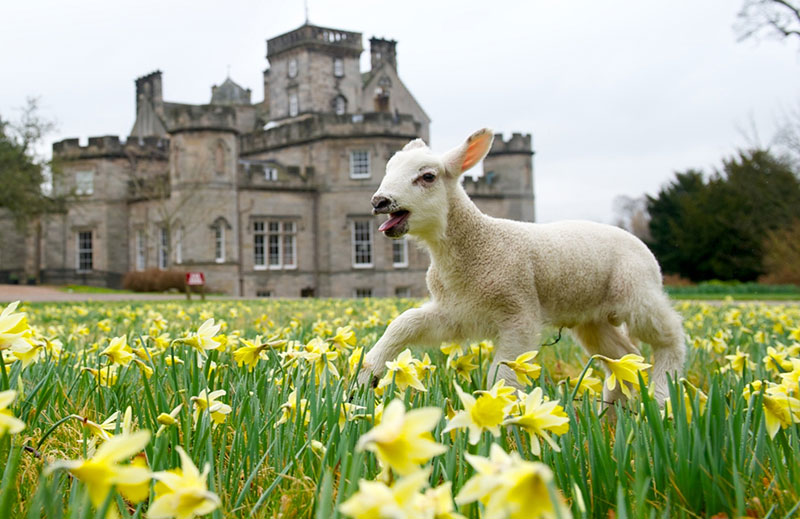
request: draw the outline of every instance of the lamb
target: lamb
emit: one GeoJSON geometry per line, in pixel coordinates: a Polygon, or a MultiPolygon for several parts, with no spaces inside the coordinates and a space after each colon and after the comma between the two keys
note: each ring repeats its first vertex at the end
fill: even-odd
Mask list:
{"type": "MultiPolygon", "coordinates": [[[[410,142],[387,162],[386,174],[372,199],[373,213],[390,215],[378,229],[393,240],[408,234],[429,250],[431,262],[425,279],[432,299],[419,308],[409,309],[395,319],[364,359],[358,381],[364,385],[382,373],[386,363],[410,345],[439,345],[442,341],[493,340],[496,348],[487,379],[504,378],[509,385],[518,386],[512,371],[500,362],[538,348],[542,326],[568,327],[588,353],[614,358],[637,352],[635,338],[651,344],[654,358],[651,379],[657,401],[662,404],[668,396],[667,373],[674,378],[681,372],[686,351],[681,320],[663,291],[659,264],[644,243],[624,230],[608,225],[583,221],[536,224],[494,218],[482,213],[468,197],[459,180],[460,175],[483,159],[492,145],[493,133],[485,128],[474,133],[462,144],[439,157],[420,138],[410,142]]],[[[604,400],[609,403],[622,398],[619,385],[613,392],[604,389],[604,400]]]]}

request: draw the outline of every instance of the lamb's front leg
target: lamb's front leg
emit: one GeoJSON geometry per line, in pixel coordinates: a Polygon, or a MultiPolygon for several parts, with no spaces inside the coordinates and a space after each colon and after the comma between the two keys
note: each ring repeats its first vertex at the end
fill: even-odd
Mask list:
{"type": "Polygon", "coordinates": [[[496,345],[494,357],[487,374],[487,388],[492,386],[498,380],[505,379],[507,385],[522,390],[526,389],[519,382],[515,373],[510,367],[502,363],[506,361],[513,361],[521,354],[539,349],[538,337],[539,324],[531,323],[526,325],[518,324],[525,321],[520,317],[517,327],[508,326],[501,331],[496,345]]]}
{"type": "Polygon", "coordinates": [[[392,360],[405,348],[412,345],[422,345],[426,344],[437,345],[449,337],[453,331],[445,315],[434,302],[428,302],[421,307],[410,309],[404,312],[391,322],[383,335],[365,357],[358,378],[359,383],[363,385],[369,383],[373,376],[380,376],[385,368],[386,362],[392,360]]]}

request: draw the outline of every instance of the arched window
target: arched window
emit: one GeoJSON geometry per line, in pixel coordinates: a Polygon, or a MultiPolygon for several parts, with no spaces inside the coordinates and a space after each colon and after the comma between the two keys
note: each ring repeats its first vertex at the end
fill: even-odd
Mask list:
{"type": "Polygon", "coordinates": [[[344,115],[347,111],[347,102],[344,96],[338,95],[340,96],[335,97],[333,101],[333,105],[334,111],[337,115],[344,115]]]}

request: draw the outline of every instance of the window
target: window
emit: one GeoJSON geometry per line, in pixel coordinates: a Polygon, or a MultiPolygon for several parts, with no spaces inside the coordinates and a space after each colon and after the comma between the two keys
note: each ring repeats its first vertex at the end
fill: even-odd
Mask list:
{"type": "Polygon", "coordinates": [[[93,181],[94,171],[77,171],[76,174],[76,186],[75,195],[93,195],[93,181]]]}
{"type": "Polygon", "coordinates": [[[392,250],[393,266],[396,268],[408,267],[407,237],[404,237],[400,239],[392,241],[392,250]]]}
{"type": "Polygon", "coordinates": [[[372,289],[370,288],[355,288],[354,293],[355,297],[358,298],[365,298],[372,297],[372,289]]]}
{"type": "Polygon", "coordinates": [[[163,270],[168,267],[169,236],[168,229],[166,226],[161,226],[158,233],[159,239],[158,255],[157,262],[158,268],[163,270]]]}
{"type": "Polygon", "coordinates": [[[337,96],[334,100],[334,112],[338,115],[344,115],[346,112],[346,99],[342,96],[337,96]]]}
{"type": "Polygon", "coordinates": [[[355,150],[350,152],[350,177],[354,179],[364,179],[370,177],[370,167],[369,152],[365,150],[355,150]]]}
{"type": "Polygon", "coordinates": [[[145,269],[146,265],[146,242],[145,231],[142,229],[138,229],[136,235],[136,242],[135,246],[136,254],[136,269],[140,271],[145,269]]]}
{"type": "Polygon", "coordinates": [[[278,172],[277,168],[268,166],[264,168],[264,170],[265,180],[270,181],[277,181],[278,179],[278,172]]]}
{"type": "Polygon", "coordinates": [[[372,257],[372,220],[357,220],[353,221],[352,232],[353,254],[353,266],[356,268],[368,268],[373,266],[372,257]]]}
{"type": "Polygon", "coordinates": [[[342,58],[334,58],[333,64],[334,68],[334,76],[337,77],[343,77],[344,75],[344,66],[342,58]]]}
{"type": "Polygon", "coordinates": [[[182,247],[183,231],[182,227],[177,227],[175,231],[175,264],[182,264],[183,260],[182,255],[182,247]]]}
{"type": "Polygon", "coordinates": [[[298,70],[298,64],[296,58],[291,58],[288,64],[288,75],[290,78],[294,78],[297,76],[298,70]]]}
{"type": "Polygon", "coordinates": [[[215,261],[218,263],[223,263],[225,260],[225,230],[223,222],[219,222],[216,226],[214,230],[215,234],[215,261]]]}
{"type": "Polygon", "coordinates": [[[396,287],[395,290],[395,297],[402,298],[407,298],[411,297],[410,287],[396,287]]]}
{"type": "Polygon", "coordinates": [[[292,221],[271,221],[254,221],[254,268],[259,269],[291,269],[296,268],[296,223],[292,221]]]}
{"type": "Polygon", "coordinates": [[[92,231],[81,231],[77,233],[77,272],[90,272],[93,268],[93,254],[92,231]]]}
{"type": "Polygon", "coordinates": [[[272,292],[268,290],[259,290],[261,291],[256,291],[256,297],[263,298],[268,298],[272,297],[272,292]]]}
{"type": "Polygon", "coordinates": [[[289,96],[289,116],[293,117],[298,115],[299,111],[299,105],[298,98],[296,93],[291,93],[289,96]]]}

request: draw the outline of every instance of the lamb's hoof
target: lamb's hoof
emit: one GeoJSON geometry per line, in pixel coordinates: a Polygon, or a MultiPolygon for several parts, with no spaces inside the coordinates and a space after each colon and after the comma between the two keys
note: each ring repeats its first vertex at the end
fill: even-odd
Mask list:
{"type": "Polygon", "coordinates": [[[376,389],[378,386],[380,378],[376,375],[373,375],[370,384],[373,389],[376,389]]]}

